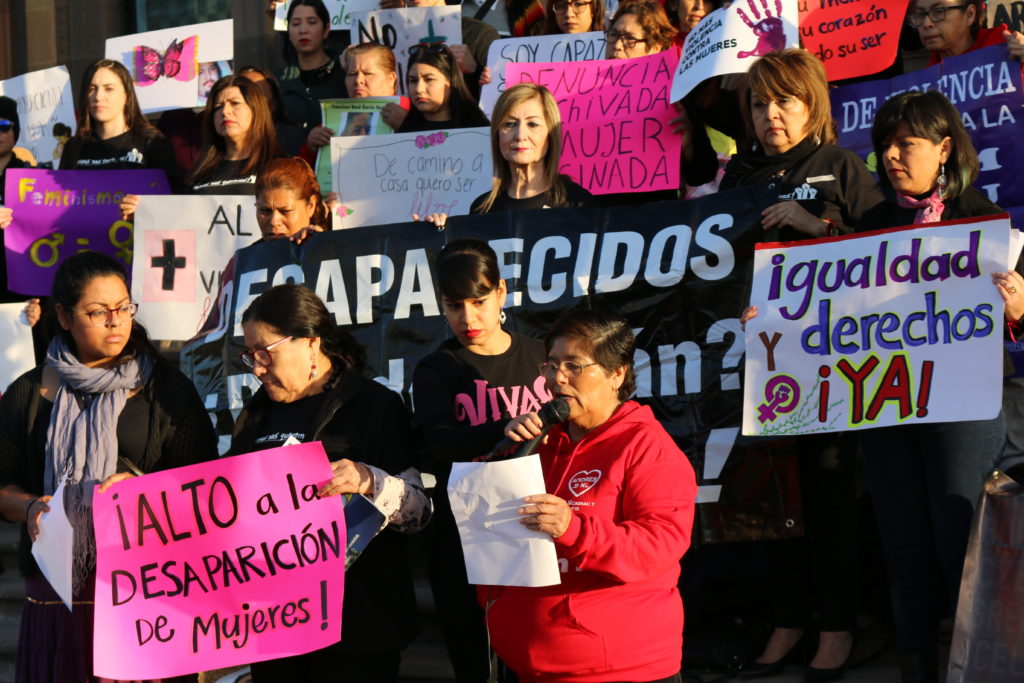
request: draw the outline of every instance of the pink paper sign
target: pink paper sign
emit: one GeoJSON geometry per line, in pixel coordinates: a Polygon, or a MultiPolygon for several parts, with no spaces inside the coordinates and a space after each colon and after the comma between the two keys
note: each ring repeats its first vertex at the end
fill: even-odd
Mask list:
{"type": "Polygon", "coordinates": [[[560,170],[594,194],[679,189],[681,136],[673,133],[670,121],[678,115],[669,100],[674,69],[678,60],[678,51],[671,49],[661,53],[633,59],[542,63],[510,63],[506,65],[506,86],[527,82],[539,83],[550,90],[558,103],[563,123],[563,142],[560,170]]]}
{"type": "Polygon", "coordinates": [[[346,535],[342,497],[315,498],[316,484],[331,478],[330,466],[320,442],[267,450],[152,474],[120,482],[94,500],[97,552],[94,653],[96,676],[125,680],[162,678],[305,653],[340,641],[346,535]]]}

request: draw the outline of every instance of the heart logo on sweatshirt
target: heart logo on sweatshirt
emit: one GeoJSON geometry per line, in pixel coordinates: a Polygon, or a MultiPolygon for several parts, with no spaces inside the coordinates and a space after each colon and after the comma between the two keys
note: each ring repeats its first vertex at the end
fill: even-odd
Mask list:
{"type": "Polygon", "coordinates": [[[568,482],[568,488],[575,498],[595,487],[602,475],[601,470],[581,471],[573,475],[568,482]]]}

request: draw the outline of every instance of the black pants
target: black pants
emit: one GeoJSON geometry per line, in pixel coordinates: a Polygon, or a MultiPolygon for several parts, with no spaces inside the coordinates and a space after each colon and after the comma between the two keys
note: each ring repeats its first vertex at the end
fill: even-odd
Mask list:
{"type": "Polygon", "coordinates": [[[284,681],[335,681],[341,683],[397,683],[401,656],[399,651],[365,655],[344,653],[340,652],[340,643],[306,654],[255,663],[251,666],[254,683],[278,683],[284,681]]]}

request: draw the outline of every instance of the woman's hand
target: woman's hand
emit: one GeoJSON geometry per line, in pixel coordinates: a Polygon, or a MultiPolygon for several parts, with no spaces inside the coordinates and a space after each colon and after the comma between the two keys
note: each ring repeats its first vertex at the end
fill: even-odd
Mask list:
{"type": "Polygon", "coordinates": [[[1010,57],[1018,61],[1024,61],[1024,35],[1016,31],[1004,31],[1003,36],[1006,41],[1010,57]]]}
{"type": "Polygon", "coordinates": [[[26,519],[28,531],[31,540],[34,542],[38,539],[39,533],[39,521],[42,514],[50,511],[48,504],[52,497],[48,495],[46,496],[41,496],[33,500],[26,509],[26,519]]]}
{"type": "Polygon", "coordinates": [[[765,209],[762,213],[762,226],[765,230],[775,227],[789,226],[799,232],[816,237],[824,236],[827,232],[827,225],[823,220],[812,215],[797,203],[794,199],[777,203],[765,209]]]}
{"type": "Polygon", "coordinates": [[[1007,321],[1017,321],[1024,317],[1024,278],[1014,270],[1007,272],[997,272],[992,274],[992,279],[1004,302],[1004,314],[1007,321]]]}
{"type": "Polygon", "coordinates": [[[124,195],[119,205],[119,209],[124,220],[128,220],[129,217],[134,214],[139,204],[140,199],[139,195],[132,194],[124,195]]]}
{"type": "Polygon", "coordinates": [[[448,46],[449,50],[454,57],[461,71],[465,74],[472,74],[477,70],[478,64],[469,48],[464,44],[452,44],[448,46]]]}
{"type": "Polygon", "coordinates": [[[432,223],[438,231],[444,230],[446,225],[447,214],[443,213],[432,213],[421,218],[418,214],[413,213],[411,218],[415,221],[421,221],[432,223]]]}
{"type": "Polygon", "coordinates": [[[0,229],[6,229],[11,223],[13,219],[13,209],[4,206],[0,206],[0,229]]]}
{"type": "Polygon", "coordinates": [[[745,330],[745,324],[750,320],[756,317],[759,312],[757,306],[748,306],[742,313],[740,318],[741,328],[745,330]]]}
{"type": "Polygon", "coordinates": [[[335,136],[335,130],[322,126],[315,126],[310,132],[307,138],[307,145],[311,151],[317,152],[322,147],[329,145],[331,137],[335,136]]]}
{"type": "Polygon", "coordinates": [[[322,227],[310,225],[289,236],[289,240],[297,244],[301,244],[313,234],[319,232],[323,231],[322,227]]]}
{"type": "Polygon", "coordinates": [[[492,80],[492,74],[489,66],[485,66],[481,72],[478,82],[480,86],[489,84],[492,80]]]}
{"type": "Polygon", "coordinates": [[[543,423],[536,412],[523,414],[509,421],[506,425],[504,431],[504,435],[511,440],[519,442],[527,441],[539,435],[543,428],[543,423]]]}
{"type": "Polygon", "coordinates": [[[23,313],[29,326],[32,327],[37,324],[41,317],[41,306],[39,298],[32,298],[27,301],[23,313]]]}
{"type": "Polygon", "coordinates": [[[102,493],[118,482],[132,478],[136,475],[128,472],[121,472],[111,475],[98,485],[98,492],[102,493]]]}
{"type": "Polygon", "coordinates": [[[322,498],[334,495],[350,493],[356,493],[368,495],[374,493],[373,477],[368,468],[363,464],[346,459],[331,462],[333,478],[317,492],[318,497],[322,498]]]}
{"type": "Polygon", "coordinates": [[[524,498],[525,505],[517,511],[522,515],[520,522],[528,528],[547,533],[556,539],[563,535],[568,528],[572,517],[572,511],[564,499],[550,494],[530,495],[524,498]]]}
{"type": "Polygon", "coordinates": [[[383,122],[394,130],[398,130],[408,115],[408,111],[397,104],[393,102],[388,102],[381,110],[381,118],[383,122]]]}

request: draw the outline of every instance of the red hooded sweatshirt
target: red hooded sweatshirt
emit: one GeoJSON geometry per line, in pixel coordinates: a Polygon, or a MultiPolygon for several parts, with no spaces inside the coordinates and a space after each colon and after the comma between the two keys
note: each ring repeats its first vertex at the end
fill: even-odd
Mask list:
{"type": "Polygon", "coordinates": [[[689,546],[697,491],[694,472],[688,460],[647,407],[631,401],[620,406],[610,419],[573,444],[562,426],[556,427],[540,450],[547,491],[566,500],[574,512],[568,530],[555,541],[562,578],[561,585],[537,588],[481,586],[479,592],[485,608],[492,645],[503,661],[525,682],[649,681],[669,677],[680,670],[684,608],[677,587],[681,558],[689,546]]]}

